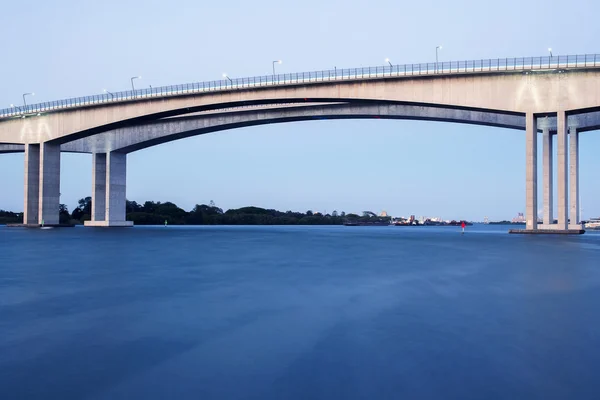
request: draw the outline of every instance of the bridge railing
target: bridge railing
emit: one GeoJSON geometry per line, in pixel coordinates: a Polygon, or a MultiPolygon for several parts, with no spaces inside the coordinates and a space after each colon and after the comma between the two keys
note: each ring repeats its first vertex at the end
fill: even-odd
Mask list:
{"type": "Polygon", "coordinates": [[[453,61],[356,68],[280,74],[242,78],[235,78],[135,90],[101,94],[0,109],[0,119],[30,115],[89,106],[165,97],[220,91],[227,91],[258,87],[333,81],[358,80],[372,78],[397,77],[409,77],[421,75],[448,75],[466,73],[483,73],[487,72],[541,70],[571,68],[600,67],[600,54],[595,54],[581,55],[486,59],[465,61],[453,61]]]}

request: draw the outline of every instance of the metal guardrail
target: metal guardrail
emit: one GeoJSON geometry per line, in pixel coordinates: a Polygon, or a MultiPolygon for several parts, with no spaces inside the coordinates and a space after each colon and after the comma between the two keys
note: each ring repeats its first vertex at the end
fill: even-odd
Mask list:
{"type": "Polygon", "coordinates": [[[372,78],[415,76],[424,75],[446,75],[468,73],[538,70],[570,68],[600,67],[600,54],[595,54],[582,55],[509,58],[488,59],[465,61],[411,64],[328,70],[298,73],[281,74],[220,80],[118,92],[95,95],[14,107],[0,110],[0,119],[30,115],[89,106],[165,97],[259,87],[334,81],[357,80],[372,78]]]}

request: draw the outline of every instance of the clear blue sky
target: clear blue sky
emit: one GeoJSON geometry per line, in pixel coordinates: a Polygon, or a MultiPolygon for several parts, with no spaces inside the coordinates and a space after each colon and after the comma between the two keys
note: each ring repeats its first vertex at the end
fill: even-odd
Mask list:
{"type": "MultiPolygon", "coordinates": [[[[138,88],[219,79],[224,71],[233,77],[269,74],[272,60],[283,59],[279,72],[289,72],[380,65],[387,56],[395,63],[429,62],[435,59],[435,46],[441,44],[440,60],[460,60],[501,57],[546,55],[548,46],[557,54],[598,53],[600,3],[591,0],[557,1],[517,1],[487,2],[466,0],[417,2],[384,1],[366,2],[307,0],[301,2],[249,1],[200,2],[191,0],[151,1],[33,1],[26,3],[4,2],[0,16],[3,57],[0,63],[0,107],[21,102],[21,93],[35,91],[35,102],[99,93],[105,88],[112,91],[127,90],[130,76],[143,75],[138,88]]],[[[146,200],[173,201],[185,209],[214,200],[222,209],[251,205],[288,210],[342,211],[384,210],[394,215],[425,215],[482,220],[485,215],[495,219],[510,218],[524,210],[525,170],[524,133],[503,129],[431,122],[370,120],[304,122],[245,128],[186,139],[128,155],[127,198],[140,202],[146,200]]],[[[600,215],[599,155],[600,133],[592,132],[581,135],[581,188],[584,216],[600,215]]],[[[78,199],[91,194],[91,155],[67,155],[62,156],[61,201],[73,209],[78,199]]],[[[0,155],[0,209],[23,210],[23,155],[0,155]]]]}

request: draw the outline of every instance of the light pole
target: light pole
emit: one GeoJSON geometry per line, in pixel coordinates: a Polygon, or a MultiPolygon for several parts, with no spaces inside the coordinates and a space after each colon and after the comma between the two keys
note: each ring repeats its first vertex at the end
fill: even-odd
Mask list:
{"type": "Polygon", "coordinates": [[[31,92],[32,93],[25,93],[22,95],[24,104],[24,108],[26,109],[27,108],[26,97],[28,95],[35,96],[35,93],[31,92]]]}
{"type": "Polygon", "coordinates": [[[275,66],[276,62],[278,64],[282,64],[282,60],[276,60],[272,62],[272,67],[273,75],[275,75],[275,66]]]}
{"type": "Polygon", "coordinates": [[[386,58],[385,61],[386,62],[391,66],[389,67],[393,67],[392,63],[391,63],[389,58],[386,58]]]}
{"type": "Polygon", "coordinates": [[[103,92],[109,94],[111,97],[112,100],[114,98],[114,94],[106,89],[103,89],[103,92]]]}
{"type": "Polygon", "coordinates": [[[552,52],[552,48],[548,48],[549,54],[550,52],[550,56],[552,59],[553,55],[552,52]]]}
{"type": "Polygon", "coordinates": [[[233,84],[233,82],[231,78],[225,73],[223,73],[223,77],[226,78],[233,84]]]}
{"type": "Polygon", "coordinates": [[[135,91],[134,82],[135,79],[142,79],[142,77],[140,76],[135,76],[130,78],[131,81],[132,91],[135,91]]]}
{"type": "Polygon", "coordinates": [[[438,45],[440,46],[436,46],[436,72],[438,72],[438,50],[441,50],[442,49],[442,45],[438,45]]]}

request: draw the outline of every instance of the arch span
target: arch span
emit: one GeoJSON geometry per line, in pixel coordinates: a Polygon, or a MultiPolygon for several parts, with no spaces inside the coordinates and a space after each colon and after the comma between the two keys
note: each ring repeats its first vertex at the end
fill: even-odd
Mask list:
{"type": "MultiPolygon", "coordinates": [[[[320,104],[315,106],[308,105],[260,109],[249,109],[222,111],[179,117],[167,118],[130,127],[125,127],[75,140],[61,145],[61,152],[89,153],[117,151],[131,152],[174,140],[206,133],[257,125],[302,121],[333,119],[402,119],[451,122],[524,130],[525,126],[525,117],[520,115],[427,106],[372,102],[363,104],[345,103],[320,104]]],[[[579,132],[600,129],[600,111],[568,116],[568,126],[576,127],[579,132]]],[[[539,116],[538,121],[539,131],[547,129],[556,134],[557,126],[557,116],[539,116]]],[[[25,147],[20,144],[0,144],[0,153],[23,152],[25,147]]]]}
{"type": "Polygon", "coordinates": [[[61,145],[61,151],[92,153],[102,153],[116,151],[127,153],[175,140],[217,131],[267,124],[301,121],[335,119],[403,119],[473,124],[522,130],[525,126],[525,117],[518,115],[446,108],[385,103],[381,104],[359,104],[348,103],[312,106],[293,107],[252,111],[221,113],[164,119],[157,121],[118,129],[77,140],[61,145]]]}

